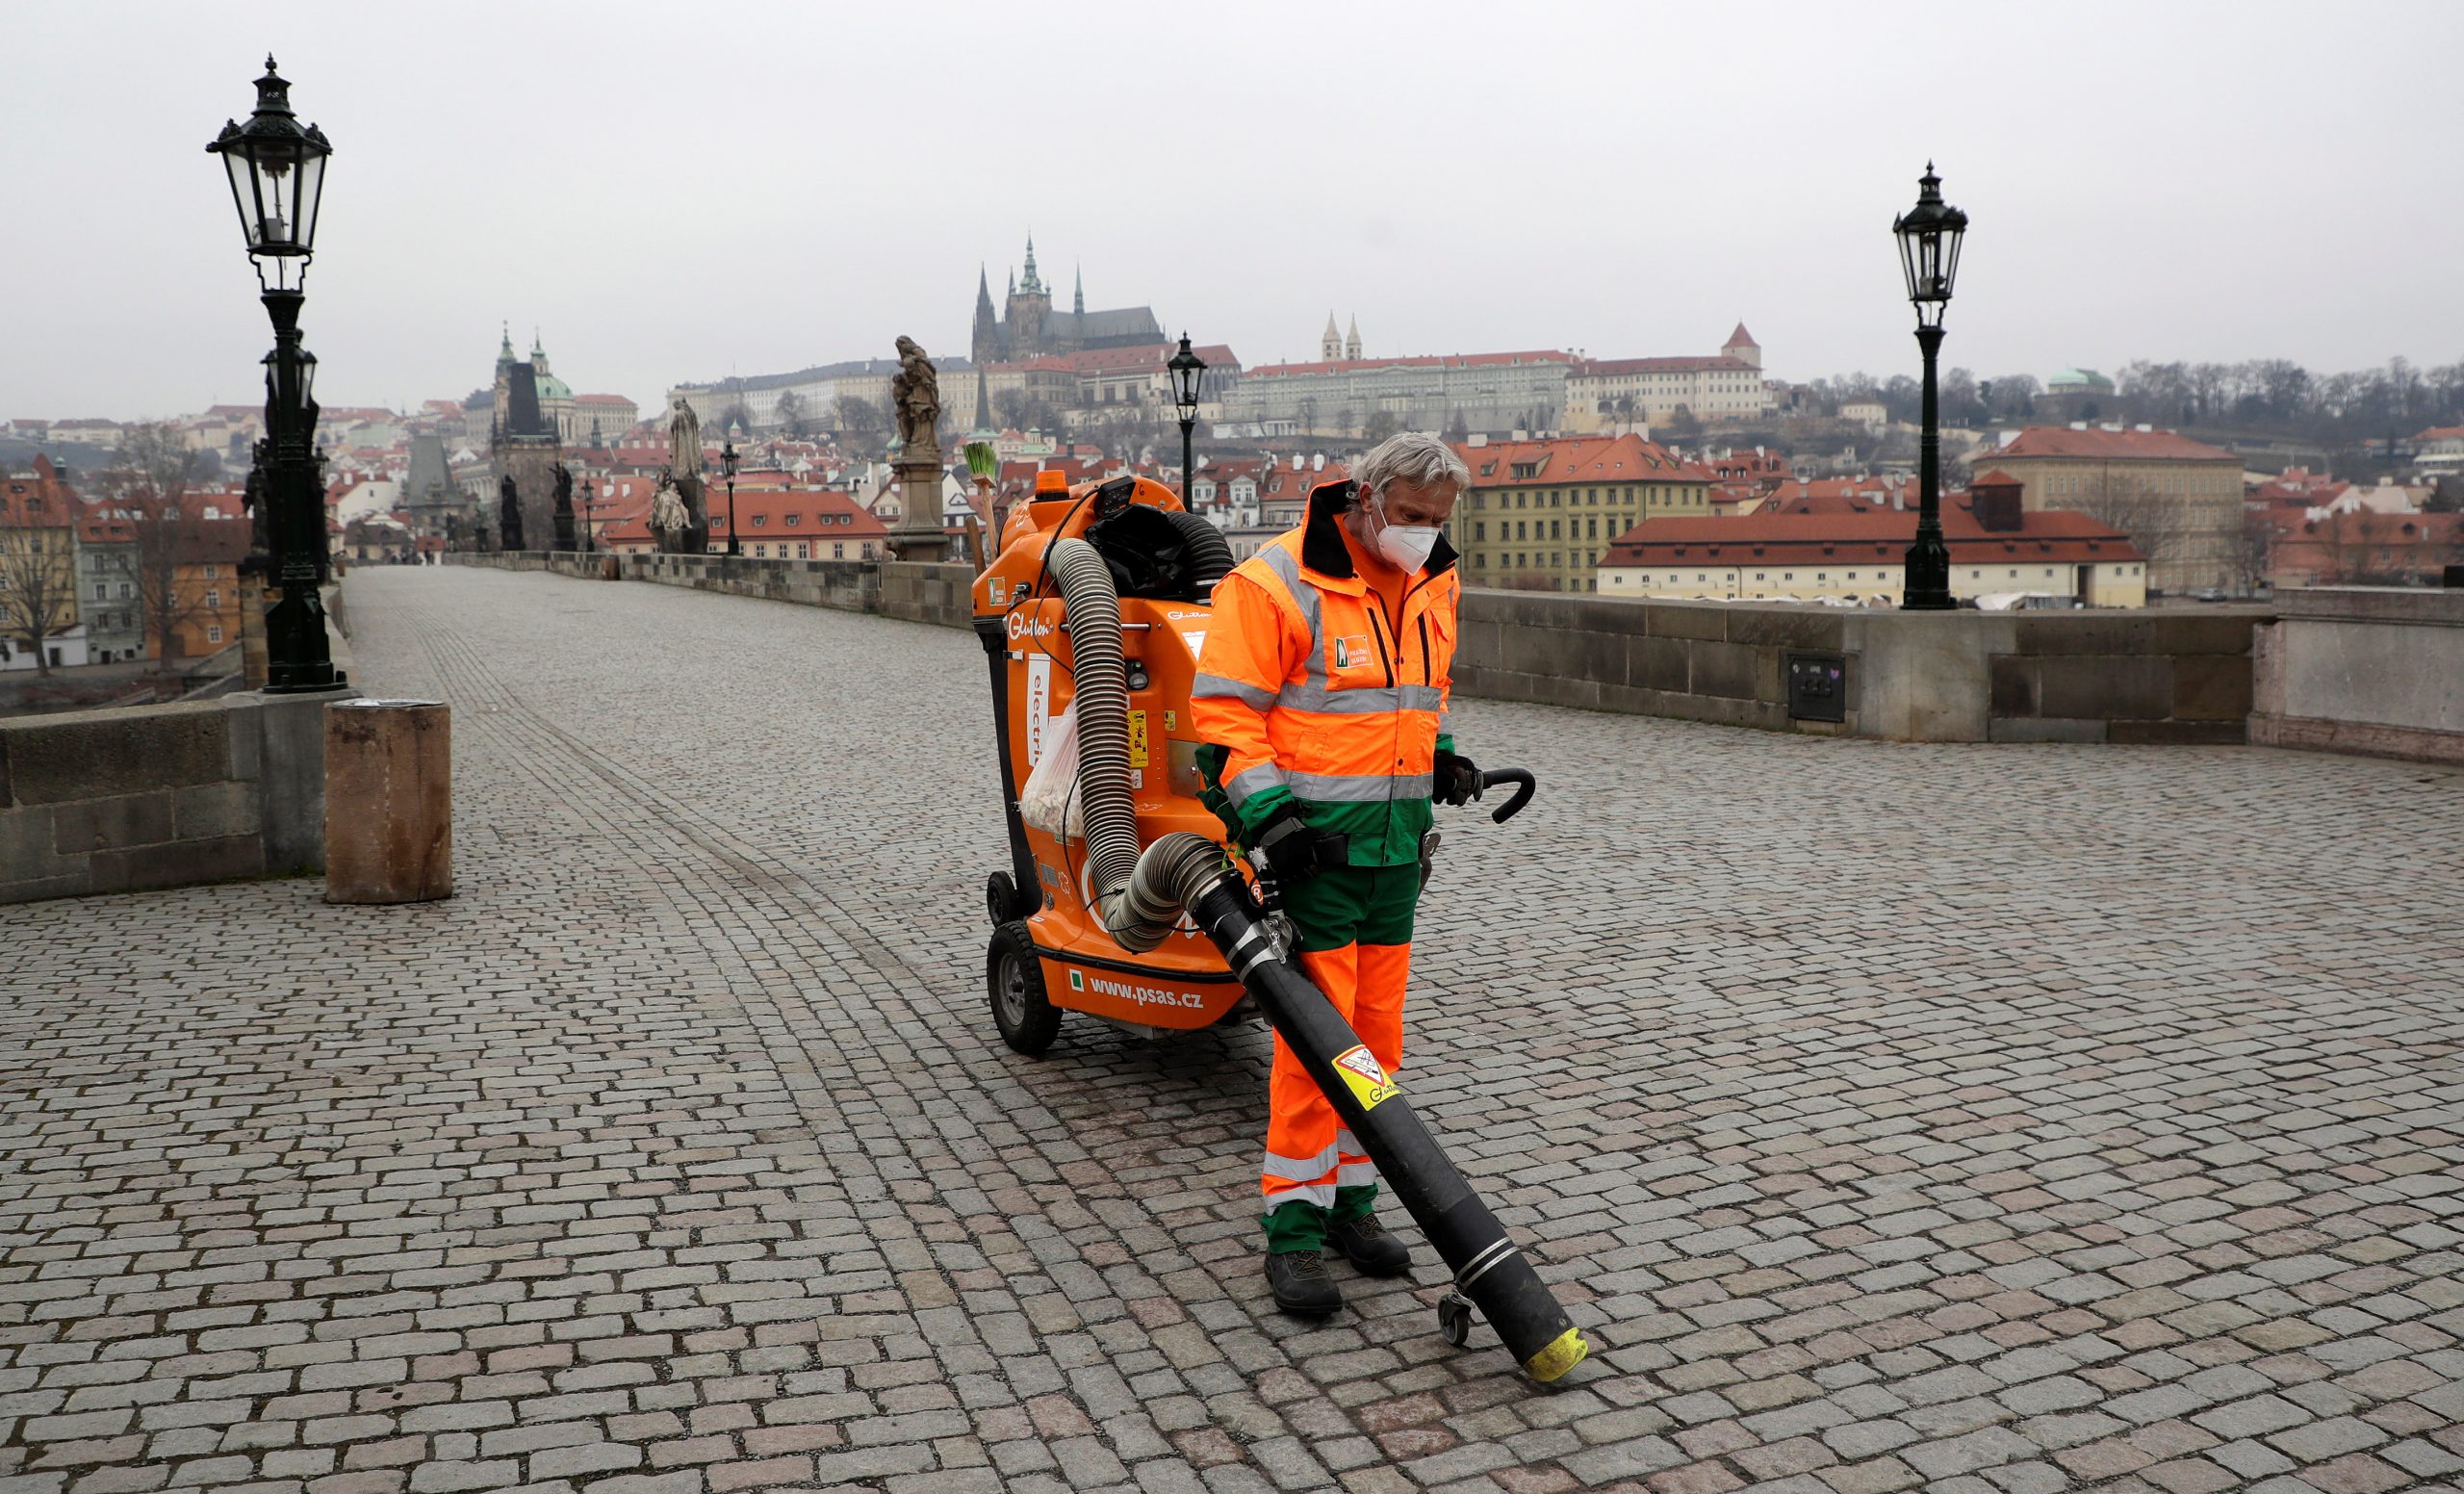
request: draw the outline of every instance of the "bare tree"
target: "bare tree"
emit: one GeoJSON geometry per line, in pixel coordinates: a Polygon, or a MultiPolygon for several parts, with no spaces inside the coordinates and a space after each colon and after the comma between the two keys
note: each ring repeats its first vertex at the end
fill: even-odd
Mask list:
{"type": "Polygon", "coordinates": [[[48,674],[51,666],[47,641],[72,628],[76,620],[74,518],[61,487],[11,481],[0,495],[0,631],[34,654],[38,673],[48,674]]]}
{"type": "Polygon", "coordinates": [[[2273,552],[2278,533],[2277,528],[2264,513],[2246,511],[2235,551],[2236,570],[2244,592],[2254,592],[2272,584],[2273,552]]]}
{"type": "Polygon", "coordinates": [[[792,389],[782,393],[776,406],[776,415],[782,433],[791,439],[802,440],[811,435],[811,423],[802,399],[792,389]]]}
{"type": "Polygon", "coordinates": [[[181,657],[183,628],[202,615],[201,592],[182,584],[181,568],[198,562],[203,549],[200,512],[188,494],[197,466],[196,453],[186,446],[176,425],[160,424],[133,425],[126,430],[112,466],[100,476],[107,500],[127,518],[135,543],[137,586],[146,630],[156,639],[158,663],[167,674],[181,657]]]}
{"type": "Polygon", "coordinates": [[[995,396],[993,401],[996,416],[1005,427],[1020,431],[1035,430],[1056,433],[1061,427],[1060,414],[1048,402],[1025,389],[1008,389],[995,396]]]}
{"type": "Polygon", "coordinates": [[[1362,439],[1369,446],[1374,446],[1399,432],[1402,427],[1402,419],[1391,411],[1380,409],[1369,413],[1362,425],[1362,439]]]}
{"type": "Polygon", "coordinates": [[[868,450],[889,427],[887,415],[880,404],[854,395],[842,395],[834,402],[834,411],[838,435],[849,443],[868,450]]]}
{"type": "Polygon", "coordinates": [[[2199,536],[2194,510],[2182,497],[2164,494],[2141,478],[2101,469],[2086,479],[2082,492],[2053,496],[2046,500],[2047,506],[2084,512],[2126,535],[2146,557],[2151,583],[2163,566],[2166,574],[2199,557],[2190,554],[2199,536]]]}

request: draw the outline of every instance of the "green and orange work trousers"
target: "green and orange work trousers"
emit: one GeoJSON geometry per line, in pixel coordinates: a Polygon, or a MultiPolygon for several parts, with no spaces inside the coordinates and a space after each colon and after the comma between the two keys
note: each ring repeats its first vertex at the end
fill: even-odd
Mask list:
{"type": "MultiPolygon", "coordinates": [[[[1420,866],[1414,864],[1331,867],[1282,889],[1283,906],[1298,930],[1302,968],[1349,1024],[1390,1077],[1399,1071],[1414,915],[1420,890],[1420,866]]],[[[1327,1221],[1352,1222],[1372,1213],[1377,1192],[1374,1167],[1279,1034],[1275,1038],[1270,1084],[1270,1116],[1262,1180],[1269,1251],[1322,1249],[1327,1221]]]]}

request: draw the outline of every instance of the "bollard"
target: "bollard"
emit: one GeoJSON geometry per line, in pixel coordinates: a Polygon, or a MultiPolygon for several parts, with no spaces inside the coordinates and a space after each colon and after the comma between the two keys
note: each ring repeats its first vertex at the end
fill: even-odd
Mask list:
{"type": "Polygon", "coordinates": [[[381,904],[434,900],[452,895],[449,709],[441,701],[365,699],[334,703],[325,709],[325,898],[334,903],[381,904]]]}

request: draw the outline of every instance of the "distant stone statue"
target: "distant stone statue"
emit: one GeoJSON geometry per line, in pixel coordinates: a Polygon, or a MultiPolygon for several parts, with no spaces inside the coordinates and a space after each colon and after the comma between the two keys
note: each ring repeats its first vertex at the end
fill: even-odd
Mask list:
{"type": "Polygon", "coordinates": [[[657,549],[671,553],[678,549],[681,535],[691,526],[691,516],[676,486],[672,474],[662,474],[654,493],[648,525],[656,537],[657,549]]]}
{"type": "Polygon", "coordinates": [[[910,337],[900,336],[896,341],[901,369],[891,381],[891,392],[899,426],[899,436],[909,455],[937,450],[937,426],[942,407],[938,394],[937,370],[920,346],[910,337]]]}
{"type": "Polygon", "coordinates": [[[252,463],[244,482],[243,506],[250,518],[251,549],[249,559],[254,565],[263,566],[271,553],[268,533],[268,516],[266,501],[265,472],[270,460],[269,443],[261,439],[252,447],[252,463]]]}
{"type": "Polygon", "coordinates": [[[703,449],[698,419],[686,398],[680,395],[672,398],[669,429],[672,473],[680,479],[698,477],[703,468],[703,449]]]}
{"type": "Polygon", "coordinates": [[[509,473],[500,479],[500,528],[501,549],[507,553],[523,551],[524,547],[523,518],[515,479],[509,473]]]}
{"type": "Polygon", "coordinates": [[[555,531],[555,549],[561,552],[570,552],[576,549],[576,513],[573,502],[573,474],[562,462],[558,461],[553,468],[553,509],[552,520],[555,531]]]}

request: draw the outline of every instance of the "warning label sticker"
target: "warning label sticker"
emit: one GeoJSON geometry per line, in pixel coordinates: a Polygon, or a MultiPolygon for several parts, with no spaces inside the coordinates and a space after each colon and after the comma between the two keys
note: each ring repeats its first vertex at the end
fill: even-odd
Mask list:
{"type": "Polygon", "coordinates": [[[1372,1109],[1384,1100],[1399,1093],[1399,1088],[1389,1076],[1365,1045],[1356,1045],[1334,1058],[1334,1068],[1364,1110],[1372,1109]]]}
{"type": "Polygon", "coordinates": [[[1132,768],[1142,768],[1149,765],[1148,724],[1147,712],[1142,709],[1133,709],[1127,712],[1129,731],[1128,762],[1132,768]]]}

